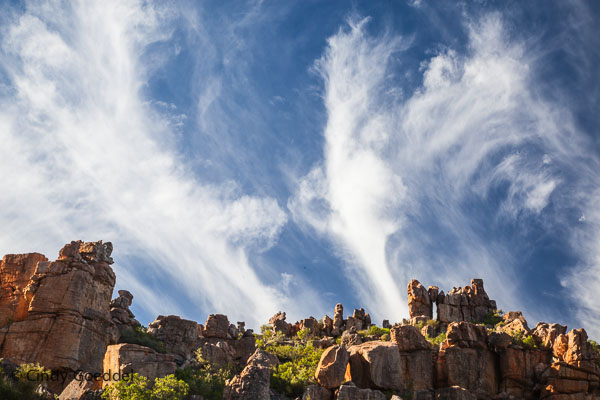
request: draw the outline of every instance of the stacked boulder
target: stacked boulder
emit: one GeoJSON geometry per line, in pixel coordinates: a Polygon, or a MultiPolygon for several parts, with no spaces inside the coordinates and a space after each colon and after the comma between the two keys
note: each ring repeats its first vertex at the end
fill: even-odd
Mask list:
{"type": "Polygon", "coordinates": [[[110,302],[110,312],[112,321],[117,327],[121,336],[141,325],[135,318],[135,316],[129,307],[132,306],[133,296],[128,290],[119,290],[118,292],[119,296],[110,302]]]}

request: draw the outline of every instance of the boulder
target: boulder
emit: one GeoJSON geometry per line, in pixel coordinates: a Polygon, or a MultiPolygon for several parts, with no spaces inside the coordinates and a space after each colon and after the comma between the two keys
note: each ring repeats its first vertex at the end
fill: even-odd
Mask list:
{"type": "Polygon", "coordinates": [[[361,389],[357,387],[351,382],[341,386],[336,393],[335,400],[384,400],[386,399],[385,395],[381,392],[377,390],[365,389],[361,389]]]}
{"type": "Polygon", "coordinates": [[[322,354],[315,373],[315,377],[318,383],[325,388],[330,389],[336,388],[343,383],[349,359],[349,352],[343,347],[337,345],[328,348],[322,354]]]}
{"type": "Polygon", "coordinates": [[[457,346],[465,348],[470,348],[487,349],[487,329],[483,326],[461,321],[462,322],[454,322],[449,324],[446,332],[448,343],[452,346],[457,346]]]}
{"type": "Polygon", "coordinates": [[[55,262],[48,262],[42,255],[35,253],[18,256],[6,256],[0,263],[2,278],[0,290],[0,316],[6,325],[0,332],[0,356],[16,363],[38,363],[53,370],[64,371],[86,370],[94,373],[102,371],[102,360],[108,344],[117,342],[118,331],[111,318],[109,305],[115,281],[115,275],[110,266],[114,262],[110,256],[112,249],[112,243],[74,241],[64,246],[55,262]]]}
{"type": "Polygon", "coordinates": [[[220,338],[224,339],[228,337],[229,325],[230,325],[227,316],[222,314],[210,314],[207,318],[203,331],[203,336],[210,338],[220,338]]]}
{"type": "Polygon", "coordinates": [[[566,335],[559,335],[556,339],[553,347],[553,351],[555,359],[575,367],[600,375],[600,369],[598,366],[599,354],[592,347],[588,341],[587,332],[583,329],[573,329],[566,335]]]}
{"type": "Polygon", "coordinates": [[[408,301],[409,313],[411,318],[422,315],[432,319],[432,304],[428,290],[417,280],[411,280],[408,284],[407,290],[408,296],[408,301]]]}
{"type": "Polygon", "coordinates": [[[526,322],[521,319],[515,319],[510,322],[502,326],[499,326],[497,329],[506,333],[512,336],[514,336],[517,334],[524,338],[529,335],[531,331],[528,327],[526,322]]]}
{"type": "Polygon", "coordinates": [[[195,358],[194,352],[200,345],[200,339],[202,335],[202,326],[194,321],[183,319],[178,316],[173,315],[165,316],[159,315],[154,321],[149,324],[147,332],[154,337],[162,342],[168,352],[174,355],[176,363],[181,366],[195,358]]]}
{"type": "Polygon", "coordinates": [[[567,326],[554,323],[550,324],[543,322],[539,322],[533,330],[532,334],[539,346],[552,349],[552,348],[557,337],[562,334],[562,335],[566,334],[567,326]]]}
{"type": "Polygon", "coordinates": [[[200,344],[198,350],[201,357],[201,360],[221,367],[225,366],[229,364],[233,364],[236,357],[236,351],[232,345],[234,341],[230,340],[217,338],[201,338],[199,342],[200,344]]]}
{"type": "Polygon", "coordinates": [[[318,336],[320,333],[320,327],[319,323],[315,318],[311,316],[311,317],[304,319],[300,321],[300,330],[305,330],[309,331],[312,335],[318,336]]]}
{"type": "Polygon", "coordinates": [[[309,385],[305,390],[302,397],[302,400],[330,400],[332,396],[332,392],[326,388],[316,385],[309,385]]]}
{"type": "Polygon", "coordinates": [[[351,346],[361,344],[363,341],[361,337],[356,333],[356,329],[352,328],[351,330],[347,330],[343,332],[341,339],[341,343],[340,343],[342,346],[347,348],[351,346]]]}
{"type": "Polygon", "coordinates": [[[371,341],[359,345],[351,346],[348,350],[350,355],[346,378],[353,381],[359,388],[370,388],[399,390],[403,387],[400,353],[396,344],[388,342],[378,341],[371,341]]]}
{"type": "Polygon", "coordinates": [[[390,335],[392,343],[396,344],[401,352],[409,352],[419,350],[429,350],[433,347],[420,332],[417,328],[411,325],[399,325],[399,324],[392,327],[390,331],[390,335]]]}
{"type": "Polygon", "coordinates": [[[117,374],[117,380],[125,374],[136,373],[146,377],[151,381],[174,373],[176,369],[176,365],[173,354],[164,354],[158,353],[153,349],[135,344],[121,343],[123,344],[112,345],[107,348],[103,363],[103,373],[111,378],[103,381],[103,388],[115,382],[115,374],[117,374]]]}
{"type": "Polygon", "coordinates": [[[291,329],[291,325],[285,321],[286,319],[286,313],[280,311],[272,316],[269,320],[269,324],[272,326],[274,334],[281,334],[285,336],[290,336],[291,329]]]}
{"type": "Polygon", "coordinates": [[[270,378],[274,367],[278,366],[278,361],[277,357],[258,348],[253,355],[248,360],[248,362],[240,374],[231,379],[226,384],[223,395],[223,400],[270,400],[270,378]]]}

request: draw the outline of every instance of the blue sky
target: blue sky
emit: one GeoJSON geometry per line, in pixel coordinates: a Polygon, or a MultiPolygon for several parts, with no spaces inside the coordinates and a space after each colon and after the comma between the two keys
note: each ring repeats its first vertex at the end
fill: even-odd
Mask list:
{"type": "Polygon", "coordinates": [[[159,314],[177,314],[202,322],[209,313],[221,312],[257,328],[278,310],[287,311],[291,319],[332,314],[335,303],[342,301],[348,310],[363,305],[376,321],[407,318],[406,283],[412,278],[447,289],[468,284],[472,277],[483,277],[488,292],[504,310],[523,310],[532,325],[541,320],[585,327],[595,338],[600,335],[600,306],[593,296],[600,291],[600,148],[599,123],[600,8],[596,2],[499,1],[449,2],[421,1],[156,2],[4,2],[0,19],[0,177],[0,254],[39,251],[54,259],[63,243],[76,239],[113,241],[117,287],[134,293],[134,313],[146,324],[159,314]]]}

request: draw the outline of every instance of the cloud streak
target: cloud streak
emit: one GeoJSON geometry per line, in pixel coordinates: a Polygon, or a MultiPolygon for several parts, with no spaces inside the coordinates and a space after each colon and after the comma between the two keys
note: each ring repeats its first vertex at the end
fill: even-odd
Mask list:
{"type": "Polygon", "coordinates": [[[103,239],[115,241],[115,255],[119,286],[134,289],[138,306],[144,306],[148,313],[182,313],[201,321],[205,314],[190,315],[184,304],[189,301],[207,311],[228,313],[232,320],[245,318],[254,327],[282,306],[295,309],[289,297],[261,278],[249,260],[249,254],[262,251],[275,243],[288,217],[274,198],[246,195],[234,182],[208,183],[193,174],[177,150],[177,135],[172,123],[144,97],[143,90],[148,79],[161,62],[148,48],[169,39],[171,11],[140,2],[126,1],[103,4],[80,2],[59,10],[50,4],[32,5],[8,26],[2,45],[2,67],[9,79],[10,87],[3,96],[0,117],[0,168],[5,189],[0,196],[0,219],[4,228],[0,234],[0,243],[5,252],[44,250],[51,258],[65,240],[80,238],[91,240],[103,239]]]}
{"type": "Polygon", "coordinates": [[[329,39],[327,51],[316,67],[324,82],[324,100],[328,113],[323,161],[304,177],[288,205],[295,220],[312,228],[337,244],[347,263],[346,274],[355,286],[361,299],[376,315],[399,320],[407,315],[404,284],[412,277],[447,288],[475,277],[484,277],[491,294],[505,307],[524,309],[534,319],[551,315],[541,304],[530,307],[532,300],[515,284],[521,265],[509,243],[495,240],[490,227],[499,230],[517,226],[525,236],[532,220],[559,229],[567,220],[548,221],[552,213],[564,214],[578,196],[569,195],[573,185],[564,185],[566,172],[583,168],[589,173],[594,165],[593,156],[586,151],[586,140],[577,130],[568,111],[561,111],[563,106],[544,99],[536,89],[536,55],[521,41],[509,38],[500,15],[491,14],[466,24],[469,40],[467,52],[444,48],[422,64],[422,84],[413,92],[398,98],[403,82],[398,76],[407,42],[401,38],[389,35],[374,36],[366,31],[367,20],[350,20],[349,27],[329,39]],[[480,205],[487,201],[487,210],[480,205]]]}

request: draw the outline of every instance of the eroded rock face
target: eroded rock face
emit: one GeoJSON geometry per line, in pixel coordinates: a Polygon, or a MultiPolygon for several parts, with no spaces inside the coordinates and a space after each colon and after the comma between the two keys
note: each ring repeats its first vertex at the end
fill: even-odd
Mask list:
{"type": "Polygon", "coordinates": [[[228,337],[229,326],[230,326],[227,316],[222,314],[212,314],[208,316],[205,324],[203,332],[203,336],[210,338],[214,337],[217,338],[222,338],[224,339],[228,337]]]}
{"type": "Polygon", "coordinates": [[[75,371],[81,369],[91,372],[102,372],[102,361],[107,345],[117,341],[118,331],[111,318],[109,304],[116,278],[110,266],[113,261],[111,257],[112,247],[111,243],[74,241],[62,248],[56,261],[50,262],[37,253],[19,256],[8,256],[4,258],[0,267],[2,271],[2,317],[6,323],[14,321],[0,330],[1,356],[16,363],[39,363],[50,369],[75,371]]]}
{"type": "Polygon", "coordinates": [[[401,352],[409,352],[419,350],[428,350],[432,348],[432,346],[421,333],[417,328],[411,325],[396,325],[391,328],[390,333],[391,341],[396,344],[401,352]]]}
{"type": "Polygon", "coordinates": [[[277,357],[258,348],[255,353],[250,357],[247,364],[241,373],[230,380],[226,385],[223,396],[223,400],[270,400],[270,378],[274,367],[278,365],[278,361],[277,357]]]}
{"type": "Polygon", "coordinates": [[[533,330],[532,334],[536,340],[539,345],[545,348],[552,348],[557,337],[562,334],[562,335],[566,334],[567,326],[562,325],[554,323],[550,324],[542,322],[539,322],[533,330]]]}
{"type": "Polygon", "coordinates": [[[335,389],[343,383],[349,359],[349,354],[345,348],[337,345],[336,346],[332,346],[325,350],[321,356],[320,360],[315,373],[315,378],[320,385],[328,389],[335,389]]]}
{"type": "Polygon", "coordinates": [[[592,347],[588,341],[587,332],[583,329],[573,329],[566,335],[559,335],[556,339],[553,348],[555,359],[569,365],[595,374],[600,376],[600,369],[597,363],[600,356],[592,347]]]}
{"type": "Polygon", "coordinates": [[[58,397],[58,400],[85,400],[92,397],[97,390],[101,389],[102,384],[101,380],[87,379],[81,374],[68,384],[58,397]]]}
{"type": "Polygon", "coordinates": [[[462,321],[466,321],[483,322],[489,314],[495,311],[497,307],[495,300],[490,300],[484,288],[482,279],[472,279],[471,286],[466,286],[462,288],[454,288],[445,296],[442,291],[438,296],[437,303],[438,320],[446,323],[462,321]]]}
{"type": "Polygon", "coordinates": [[[386,398],[384,394],[378,390],[364,389],[359,388],[350,382],[341,386],[336,393],[335,400],[385,400],[386,398]]]}
{"type": "Polygon", "coordinates": [[[353,381],[358,387],[363,388],[394,389],[399,390],[403,387],[400,353],[397,346],[393,343],[380,341],[372,341],[357,345],[349,348],[349,364],[347,374],[347,379],[353,381]]]}
{"type": "MultiPolygon", "coordinates": [[[[103,373],[112,378],[115,373],[119,373],[122,378],[123,374],[136,373],[149,378],[150,381],[174,373],[176,369],[176,365],[173,354],[161,354],[148,347],[142,346],[135,344],[122,343],[122,344],[108,346],[103,362],[103,373]]],[[[114,383],[114,379],[103,381],[103,387],[114,383]]]]}
{"type": "Polygon", "coordinates": [[[323,387],[316,385],[309,385],[305,390],[303,394],[302,400],[330,400],[332,395],[331,391],[323,387]]]}
{"type": "Polygon", "coordinates": [[[120,335],[122,335],[128,330],[132,330],[141,324],[135,319],[134,313],[129,308],[131,305],[133,300],[133,296],[128,290],[119,290],[118,292],[119,296],[111,301],[110,306],[110,312],[112,320],[118,328],[120,335]]]}
{"type": "Polygon", "coordinates": [[[4,327],[10,323],[24,320],[28,316],[29,301],[25,296],[25,290],[30,282],[35,272],[38,262],[48,262],[47,258],[43,255],[38,253],[29,253],[27,254],[13,254],[5,255],[0,264],[0,327],[4,327]]]}
{"type": "Polygon", "coordinates": [[[149,324],[147,332],[159,340],[163,342],[167,351],[175,356],[176,363],[181,366],[194,359],[194,352],[200,345],[200,339],[202,336],[202,326],[194,321],[183,319],[176,315],[165,316],[159,315],[156,320],[149,324]]]}
{"type": "Polygon", "coordinates": [[[498,364],[497,355],[487,348],[487,333],[485,327],[465,322],[455,322],[448,325],[447,339],[442,345],[438,354],[437,365],[437,387],[446,387],[457,386],[464,388],[477,395],[478,398],[490,398],[498,393],[498,364]]]}
{"type": "Polygon", "coordinates": [[[528,398],[534,392],[536,381],[543,370],[547,368],[550,363],[550,353],[546,351],[534,350],[527,350],[510,346],[499,354],[501,379],[499,391],[500,391],[519,398],[528,398]]]}
{"type": "Polygon", "coordinates": [[[410,317],[425,316],[431,319],[432,317],[432,304],[429,292],[418,280],[411,280],[408,284],[407,290],[408,296],[408,304],[410,317]]]}

